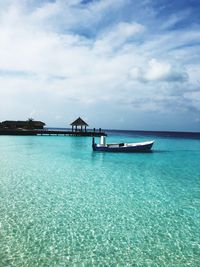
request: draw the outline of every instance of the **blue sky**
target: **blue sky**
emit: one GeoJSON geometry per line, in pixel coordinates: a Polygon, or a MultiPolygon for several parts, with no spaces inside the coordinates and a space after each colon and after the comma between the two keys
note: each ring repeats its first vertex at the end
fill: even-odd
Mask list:
{"type": "Polygon", "coordinates": [[[49,126],[64,127],[79,116],[83,117],[91,127],[97,127],[119,129],[200,131],[200,0],[179,0],[173,1],[157,0],[67,0],[48,1],[42,0],[6,0],[0,3],[0,97],[1,101],[0,110],[0,121],[7,119],[25,119],[31,117],[45,121],[49,126]]]}

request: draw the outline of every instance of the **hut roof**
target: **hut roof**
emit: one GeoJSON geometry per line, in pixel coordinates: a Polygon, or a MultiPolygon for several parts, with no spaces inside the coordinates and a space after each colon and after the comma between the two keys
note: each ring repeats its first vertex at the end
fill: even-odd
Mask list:
{"type": "Polygon", "coordinates": [[[79,117],[80,118],[78,118],[73,122],[69,125],[76,126],[89,126],[86,122],[79,117]]]}
{"type": "Polygon", "coordinates": [[[39,126],[45,126],[45,123],[41,121],[33,121],[33,124],[39,126]]]}
{"type": "MultiPolygon", "coordinates": [[[[3,121],[2,124],[3,125],[21,125],[23,124],[25,125],[29,122],[27,121],[19,121],[5,120],[7,121],[3,121]]],[[[32,121],[33,125],[38,126],[44,126],[45,124],[44,122],[38,121],[33,121],[35,120],[32,121]]]]}

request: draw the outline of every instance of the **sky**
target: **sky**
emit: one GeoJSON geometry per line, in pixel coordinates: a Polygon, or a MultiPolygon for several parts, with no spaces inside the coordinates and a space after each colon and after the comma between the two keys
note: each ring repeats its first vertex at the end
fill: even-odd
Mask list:
{"type": "Polygon", "coordinates": [[[80,116],[93,128],[139,130],[199,131],[200,129],[200,0],[57,0],[2,0],[0,4],[0,121],[9,120],[25,120],[31,118],[44,121],[47,126],[68,127],[71,122],[80,116]]]}

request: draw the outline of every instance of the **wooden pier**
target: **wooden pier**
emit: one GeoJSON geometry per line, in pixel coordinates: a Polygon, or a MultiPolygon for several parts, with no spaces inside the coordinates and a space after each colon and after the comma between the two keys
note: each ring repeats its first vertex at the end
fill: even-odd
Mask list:
{"type": "Polygon", "coordinates": [[[85,137],[87,136],[96,137],[103,136],[107,136],[107,134],[105,132],[101,131],[77,131],[51,130],[46,129],[38,130],[31,130],[13,129],[0,129],[0,135],[7,135],[26,136],[81,136],[85,137]]]}

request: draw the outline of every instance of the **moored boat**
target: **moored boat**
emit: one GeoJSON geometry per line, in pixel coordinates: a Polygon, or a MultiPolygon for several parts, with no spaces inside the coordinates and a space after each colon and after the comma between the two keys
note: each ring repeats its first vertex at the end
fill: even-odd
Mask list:
{"type": "Polygon", "coordinates": [[[112,152],[151,152],[151,149],[154,143],[154,141],[150,141],[135,143],[116,143],[106,144],[106,140],[105,136],[101,136],[100,143],[101,144],[97,144],[96,145],[94,137],[93,140],[92,145],[93,151],[112,152]]]}

